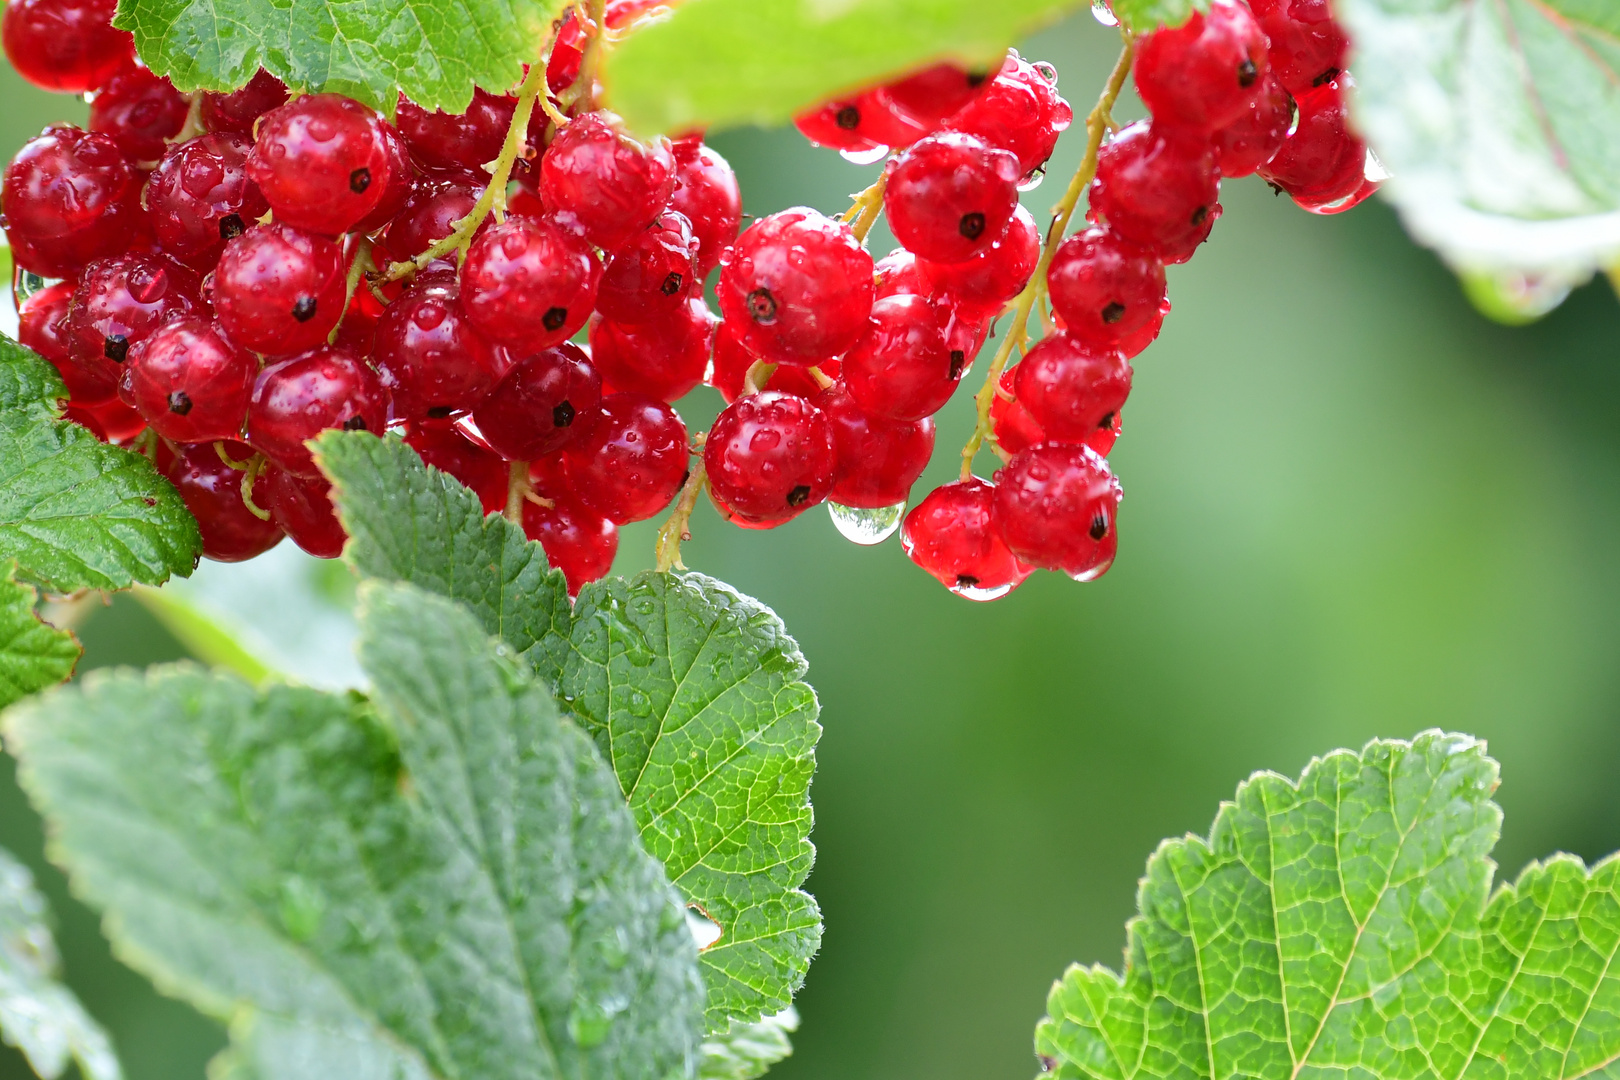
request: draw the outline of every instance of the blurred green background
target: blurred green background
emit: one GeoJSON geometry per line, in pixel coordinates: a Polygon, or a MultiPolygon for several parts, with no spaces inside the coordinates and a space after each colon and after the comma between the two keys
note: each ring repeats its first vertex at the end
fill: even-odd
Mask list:
{"type": "MultiPolygon", "coordinates": [[[[983,607],[955,598],[908,564],[895,541],[867,550],[842,541],[820,509],[775,533],[741,533],[700,510],[686,561],[773,605],[804,647],[826,724],[814,793],[819,860],[810,884],[826,911],[826,941],[799,1001],[804,1023],[779,1078],[1024,1078],[1034,1073],[1029,1038],[1051,980],[1072,960],[1118,962],[1143,860],[1162,837],[1208,828],[1218,802],[1257,767],[1296,774],[1313,753],[1438,726],[1484,735],[1503,764],[1506,823],[1498,858],[1507,873],[1558,848],[1594,858],[1620,846],[1620,422],[1620,311],[1606,286],[1589,285],[1538,326],[1510,331],[1477,317],[1436,259],[1409,243],[1389,209],[1376,201],[1340,218],[1314,218],[1251,179],[1227,185],[1224,217],[1195,261],[1170,273],[1174,311],[1159,342],[1143,355],[1114,463],[1125,484],[1120,561],[1106,578],[1086,587],[1043,573],[1006,600],[983,607]]],[[[94,915],[70,900],[64,879],[43,862],[41,826],[13,785],[9,760],[0,776],[0,841],[34,865],[58,914],[68,980],[113,1034],[132,1080],[196,1079],[223,1039],[217,1026],[155,992],[110,957],[94,915]]],[[[801,203],[835,211],[871,175],[787,132],[746,131],[713,140],[738,168],[752,214],[801,203]]],[[[1113,34],[1081,16],[1025,44],[1025,54],[1054,61],[1079,116],[1088,109],[1116,50],[1113,34]]],[[[118,600],[84,624],[85,667],[169,660],[183,651],[136,605],[118,600]]],[[[47,119],[84,114],[83,104],[34,92],[0,72],[0,149],[8,155],[47,119]]],[[[942,414],[935,481],[949,476],[971,420],[965,393],[942,414]]],[[[1052,161],[1052,180],[1025,198],[1041,221],[1079,155],[1078,126],[1052,161]]],[[[650,564],[652,525],[625,530],[621,569],[650,564]]],[[[0,1078],[28,1076],[20,1058],[4,1050],[0,1078]]],[[[682,408],[698,423],[715,411],[708,398],[682,408]]]]}

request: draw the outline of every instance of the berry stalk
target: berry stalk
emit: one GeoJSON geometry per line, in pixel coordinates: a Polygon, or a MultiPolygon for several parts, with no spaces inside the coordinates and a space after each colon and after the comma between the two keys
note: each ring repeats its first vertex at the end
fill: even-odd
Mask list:
{"type": "Polygon", "coordinates": [[[850,225],[857,240],[864,244],[867,235],[882,213],[889,172],[886,167],[870,186],[852,197],[852,205],[840,219],[850,225]]]}
{"type": "MultiPolygon", "coordinates": [[[[682,488],[674,510],[659,530],[655,548],[657,570],[661,572],[687,569],[681,558],[681,542],[691,539],[689,520],[698,499],[706,485],[707,477],[703,456],[700,451],[694,455],[689,474],[682,488]]],[[[701,451],[704,438],[701,434],[696,439],[696,450],[701,451]]]]}
{"type": "Polygon", "coordinates": [[[1130,72],[1136,44],[1129,32],[1122,29],[1124,45],[1097,103],[1086,119],[1088,141],[1084,155],[1061,200],[1055,207],[1036,268],[1025,287],[1012,303],[1012,320],[986,374],[984,382],[976,397],[977,419],[974,432],[963,448],[961,477],[964,481],[972,478],[974,458],[993,428],[990,414],[1001,376],[1015,348],[1023,349],[1028,340],[1027,326],[1029,318],[1046,286],[1047,272],[1064,237],[1080,196],[1095,176],[1100,148],[1112,122],[1111,110],[1130,72]]]}

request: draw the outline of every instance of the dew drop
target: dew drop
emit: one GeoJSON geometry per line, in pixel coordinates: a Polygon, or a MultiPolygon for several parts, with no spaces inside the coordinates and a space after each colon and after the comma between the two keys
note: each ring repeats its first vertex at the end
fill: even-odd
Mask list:
{"type": "Polygon", "coordinates": [[[867,150],[840,150],[840,156],[853,164],[861,166],[869,165],[881,160],[889,153],[889,147],[880,145],[867,150]]]}
{"type": "Polygon", "coordinates": [[[960,584],[948,587],[950,592],[967,599],[978,602],[986,602],[996,600],[1010,593],[1014,587],[1014,583],[1007,583],[994,587],[987,588],[979,586],[976,582],[972,585],[960,584]]]}
{"type": "Polygon", "coordinates": [[[1118,19],[1112,11],[1108,0],[1092,0],[1091,11],[1095,19],[1104,26],[1113,27],[1118,25],[1118,19]]]}
{"type": "Polygon", "coordinates": [[[632,690],[627,697],[627,707],[632,714],[639,717],[648,717],[651,712],[651,702],[647,695],[639,690],[632,690]]]}
{"type": "Polygon", "coordinates": [[[1039,187],[1044,179],[1045,173],[1045,166],[1038,166],[1022,176],[1016,185],[1019,192],[1027,192],[1039,187]]]}
{"type": "Polygon", "coordinates": [[[827,503],[829,514],[836,528],[847,539],[857,544],[868,546],[880,543],[893,534],[900,526],[906,509],[906,503],[902,501],[895,505],[876,508],[855,508],[831,502],[827,503]]]}

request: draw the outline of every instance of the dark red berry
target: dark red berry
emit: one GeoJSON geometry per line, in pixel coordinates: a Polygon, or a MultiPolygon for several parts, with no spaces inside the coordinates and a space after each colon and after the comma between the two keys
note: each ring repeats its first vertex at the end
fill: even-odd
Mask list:
{"type": "Polygon", "coordinates": [[[76,286],[73,281],[64,281],[48,287],[24,299],[19,309],[18,341],[52,363],[60,373],[72,403],[81,406],[98,405],[112,400],[116,393],[117,367],[100,360],[94,364],[80,365],[70,357],[70,328],[68,322],[69,309],[76,286]]]}
{"type": "MultiPolygon", "coordinates": [[[[708,379],[710,385],[717,389],[727,405],[743,395],[745,380],[750,370],[760,361],[743,347],[728,323],[722,321],[717,328],[714,338],[712,364],[708,379]]],[[[811,397],[820,393],[822,386],[807,367],[795,365],[776,365],[763,386],[758,388],[811,397]]],[[[818,364],[817,370],[829,380],[837,377],[841,368],[840,360],[836,358],[818,364]]]]}
{"type": "MultiPolygon", "coordinates": [[[[168,477],[197,521],[200,529],[204,556],[216,561],[235,562],[253,558],[275,546],[282,538],[283,532],[273,521],[261,519],[248,509],[242,498],[244,473],[225,464],[211,442],[179,448],[167,471],[168,477]]],[[[254,501],[262,510],[267,499],[267,485],[262,472],[253,486],[254,501]]],[[[252,449],[232,442],[226,449],[235,461],[252,457],[252,449]]]]}
{"type": "Polygon", "coordinates": [[[353,227],[381,203],[392,179],[389,148],[377,114],[357,102],[337,94],[316,94],[300,97],[261,117],[255,145],[247,164],[248,173],[262,191],[280,223],[326,235],[338,235],[353,227]]]}
{"type": "Polygon", "coordinates": [[[1093,221],[1105,220],[1115,233],[1169,263],[1184,263],[1207,237],[1220,213],[1219,180],[1214,153],[1208,143],[1137,121],[1119,132],[1100,152],[1096,177],[1091,189],[1089,213],[1093,221]]]}
{"type": "MultiPolygon", "coordinates": [[[[428,250],[435,243],[451,235],[459,222],[471,212],[479,197],[479,192],[469,186],[428,180],[417,184],[402,208],[389,225],[382,241],[389,256],[398,260],[410,259],[428,250]]],[[[479,227],[479,236],[488,228],[487,224],[479,227]]]]}
{"type": "Polygon", "coordinates": [[[378,117],[376,126],[382,136],[388,165],[386,186],[381,197],[373,208],[353,226],[351,231],[369,235],[382,230],[401,212],[416,186],[416,177],[404,139],[394,126],[378,117]]]}
{"type": "Polygon", "coordinates": [[[497,455],[475,444],[454,427],[442,424],[413,428],[404,438],[404,442],[416,450],[426,464],[447,473],[476,494],[486,514],[502,512],[507,502],[509,477],[508,465],[497,455]]]}
{"type": "Polygon", "coordinates": [[[199,270],[211,269],[218,261],[225,244],[253,226],[270,208],[257,187],[246,175],[245,163],[252,144],[245,136],[230,134],[209,134],[170,148],[148,181],[145,194],[152,226],[165,252],[199,270]]]}
{"type": "Polygon", "coordinates": [[[382,313],[374,334],[373,355],[382,384],[391,392],[396,416],[411,420],[454,417],[475,407],[503,373],[495,347],[473,326],[460,299],[460,289],[453,280],[428,280],[412,287],[382,313]]]}
{"type": "Polygon", "coordinates": [[[139,413],[115,398],[100,404],[92,405],[78,405],[70,402],[64,411],[64,416],[88,428],[104,442],[126,445],[146,429],[146,423],[139,413]]]}
{"type": "Polygon", "coordinates": [[[268,510],[274,523],[304,551],[319,558],[336,558],[341,554],[347,537],[330,500],[331,484],[323,477],[299,477],[270,465],[266,470],[262,486],[268,510]]]}
{"type": "Polygon", "coordinates": [[[602,268],[594,252],[582,239],[548,221],[513,217],[489,230],[473,242],[462,269],[462,302],[477,327],[491,339],[527,350],[536,350],[568,340],[583,326],[593,306],[602,268]]]}
{"type": "Polygon", "coordinates": [[[996,489],[991,483],[976,477],[938,487],[908,513],[902,526],[902,546],[912,561],[958,595],[976,601],[989,601],[1005,595],[1026,579],[1032,571],[1011,554],[994,523],[992,505],[996,489]]]}
{"type": "Polygon", "coordinates": [[[128,361],[128,384],[134,407],[158,434],[174,442],[193,443],[239,438],[258,366],[257,358],[229,343],[211,322],[194,316],[175,320],[157,329],[131,351],[128,361]]]}
{"type": "Polygon", "coordinates": [[[1097,431],[1111,431],[1131,389],[1132,368],[1120,353],[1111,349],[1091,346],[1063,333],[1045,338],[1031,349],[1016,367],[1015,393],[1019,402],[1051,442],[1084,443],[1097,431]]]}
{"type": "Polygon", "coordinates": [[[708,363],[716,322],[701,298],[691,298],[674,316],[655,323],[621,323],[597,317],[591,321],[589,335],[592,354],[608,392],[631,391],[673,402],[701,383],[708,363]]]}
{"type": "Polygon", "coordinates": [[[1066,239],[1055,252],[1048,271],[1048,285],[1053,311],[1071,336],[1099,346],[1111,346],[1139,332],[1156,318],[1167,293],[1164,267],[1156,258],[1126,241],[1107,228],[1094,227],[1066,239]]]}
{"type": "Polygon", "coordinates": [[[687,429],[674,409],[664,402],[633,393],[607,394],[589,430],[562,451],[581,503],[621,525],[651,517],[662,510],[681,488],[689,471],[687,429]]]}
{"type": "Polygon", "coordinates": [[[472,419],[493,450],[509,460],[531,461],[556,452],[585,432],[598,416],[603,392],[602,381],[589,357],[577,346],[567,342],[542,350],[511,368],[475,410],[472,419]]]}
{"type": "Polygon", "coordinates": [[[288,355],[322,345],[343,314],[347,292],[343,251],[335,241],[280,223],[254,227],[227,243],[212,276],[211,301],[227,334],[241,346],[266,355],[288,355]]]}
{"type": "Polygon", "coordinates": [[[119,70],[133,64],[135,53],[131,34],[111,27],[116,0],[7,0],[3,15],[3,40],[6,56],[21,77],[46,90],[80,94],[100,87],[119,70]]]}
{"type": "Polygon", "coordinates": [[[27,143],[6,168],[0,190],[0,211],[16,265],[45,277],[64,278],[73,276],[92,260],[127,251],[141,211],[139,201],[141,178],[131,162],[111,137],[63,125],[49,128],[27,143]]]}
{"type": "Polygon", "coordinates": [[[903,248],[896,248],[877,262],[874,267],[874,300],[898,294],[928,295],[929,287],[922,277],[921,268],[915,255],[903,248]]]}
{"type": "Polygon", "coordinates": [[[862,410],[842,384],[827,389],[813,400],[816,405],[827,417],[832,427],[836,459],[834,483],[827,497],[835,504],[873,510],[903,503],[909,496],[910,489],[927,465],[933,449],[935,433],[933,420],[899,421],[873,416],[862,410]]]}
{"type": "Polygon", "coordinates": [[[1047,64],[1032,65],[1012,52],[983,91],[944,123],[947,129],[976,135],[990,145],[1013,152],[1018,158],[1022,172],[1028,174],[1040,169],[1050,156],[1060,134],[1067,129],[1072,119],[1071,106],[1058,94],[1055,84],[1056,72],[1047,64]]]}
{"type": "Polygon", "coordinates": [[[596,309],[604,318],[623,324],[660,322],[683,315],[689,298],[702,287],[693,261],[698,245],[686,216],[670,210],[640,233],[607,262],[597,293],[596,309]]]}
{"type": "Polygon", "coordinates": [[[868,331],[844,359],[842,373],[851,395],[870,414],[897,420],[918,420],[933,414],[950,399],[966,366],[967,357],[954,358],[931,305],[922,297],[902,293],[876,302],[872,307],[868,331]]]}
{"type": "Polygon", "coordinates": [[[826,415],[806,398],[770,391],[737,399],[720,414],[709,432],[703,453],[710,493],[723,516],[745,528],[772,528],[825,500],[833,485],[837,465],[832,426],[826,415]]]}
{"type": "Polygon", "coordinates": [[[200,118],[204,127],[210,132],[229,133],[252,137],[255,124],[260,117],[284,104],[288,97],[287,88],[277,79],[262,69],[241,89],[226,93],[203,92],[199,104],[200,118]]]}
{"type": "Polygon", "coordinates": [[[1017,377],[1017,366],[1005,368],[998,381],[998,390],[992,399],[990,415],[994,440],[1000,451],[1007,455],[1014,454],[1030,446],[1047,441],[1045,433],[1016,398],[1015,386],[1017,377]]]}
{"type": "Polygon", "coordinates": [[[1238,118],[1215,132],[1211,137],[1217,156],[1218,167],[1223,177],[1232,178],[1250,175],[1270,161],[1284,144],[1294,119],[1294,101],[1273,76],[1268,75],[1262,79],[1261,89],[1254,100],[1238,118]]]}
{"type": "Polygon", "coordinates": [[[1269,68],[1266,36],[1246,5],[1238,0],[1213,0],[1206,13],[1196,10],[1182,26],[1157,28],[1143,38],[1138,47],[1134,70],[1138,93],[1160,127],[1174,126],[1204,137],[1239,118],[1253,101],[1269,68]]]}
{"type": "Polygon", "coordinates": [[[542,158],[540,168],[540,193],[547,206],[561,216],[570,216],[593,244],[610,251],[622,247],[664,211],[676,183],[676,163],[668,140],[660,138],[651,143],[642,143],[622,131],[615,116],[595,111],[575,118],[556,136],[542,158]]]}
{"type": "Polygon", "coordinates": [[[779,363],[813,365],[846,352],[865,333],[873,296],[873,262],[848,225],[829,219],[812,209],[797,207],[765,217],[746,230],[724,262],[716,292],[723,317],[733,326],[745,347],[759,358],[779,363]]]}
{"type": "Polygon", "coordinates": [[[1117,510],[1121,497],[1121,488],[1102,457],[1085,445],[1046,443],[1019,452],[997,475],[993,514],[1007,547],[1020,560],[1032,566],[1061,571],[1081,582],[1100,577],[1112,564],[1117,546],[1117,510]]]}
{"type": "Polygon", "coordinates": [[[967,106],[985,89],[989,81],[989,73],[982,71],[970,71],[953,64],[943,63],[934,65],[906,78],[878,88],[872,96],[881,104],[927,131],[933,131],[951,116],[967,106]]]}
{"type": "Polygon", "coordinates": [[[933,298],[994,313],[1021,292],[1036,268],[1040,256],[1041,234],[1032,216],[1019,205],[1001,238],[959,263],[940,263],[918,260],[917,273],[926,293],[933,298]]]}
{"type": "Polygon", "coordinates": [[[851,154],[879,154],[888,148],[909,146],[929,133],[927,128],[895,110],[872,91],[849,99],[835,100],[795,117],[795,126],[812,143],[851,154]]]}
{"type": "Polygon", "coordinates": [[[299,476],[314,476],[318,473],[305,443],[325,430],[363,430],[382,435],[388,420],[388,396],[375,373],[357,356],[339,348],[324,346],[272,364],[260,372],[253,388],[247,419],[248,441],[276,464],[299,476]]]}
{"type": "Polygon", "coordinates": [[[89,110],[89,129],[110,135],[133,161],[157,161],[164,153],[168,140],[180,134],[190,107],[189,100],[177,91],[169,80],[141,67],[132,67],[113,77],[94,97],[89,110]]]}
{"type": "Polygon", "coordinates": [[[526,537],[540,543],[551,566],[563,572],[570,597],[576,597],[585,584],[603,578],[610,572],[618,545],[618,529],[610,519],[569,499],[555,499],[550,507],[529,501],[523,506],[522,525],[526,537]]]}
{"type": "Polygon", "coordinates": [[[922,140],[891,164],[883,205],[896,240],[920,258],[941,263],[959,263],[982,251],[1003,234],[1018,202],[1017,185],[1021,172],[1017,158],[1010,152],[993,148],[976,136],[948,131],[922,140]]]}
{"type": "Polygon", "coordinates": [[[475,88],[471,102],[464,112],[457,114],[426,110],[401,95],[396,113],[396,122],[413,156],[424,168],[475,171],[494,161],[499,155],[516,106],[516,98],[504,95],[499,96],[475,88]]]}
{"type": "Polygon", "coordinates": [[[1344,66],[1348,43],[1348,37],[1333,19],[1327,0],[1252,0],[1250,5],[1269,41],[1269,53],[1272,70],[1286,90],[1297,96],[1334,78],[1344,66]]]}
{"type": "Polygon", "coordinates": [[[1347,73],[1321,86],[1307,91],[1298,98],[1298,120],[1294,131],[1286,140],[1281,149],[1258,173],[1302,203],[1320,205],[1355,195],[1365,178],[1366,145],[1349,130],[1344,89],[1351,84],[1347,73]]]}
{"type": "Polygon", "coordinates": [[[702,279],[719,264],[722,252],[736,241],[741,221],[741,195],[735,172],[722,156],[698,140],[680,140],[673,145],[676,168],[676,186],[669,199],[669,209],[683,214],[689,221],[698,244],[696,274],[702,279]]]}

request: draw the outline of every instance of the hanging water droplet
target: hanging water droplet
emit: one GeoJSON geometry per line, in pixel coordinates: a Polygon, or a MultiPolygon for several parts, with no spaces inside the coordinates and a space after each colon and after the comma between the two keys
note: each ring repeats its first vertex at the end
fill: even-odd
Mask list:
{"type": "Polygon", "coordinates": [[[1092,0],[1091,11],[1095,19],[1104,26],[1113,27],[1118,25],[1118,19],[1112,11],[1108,0],[1092,0]]]}
{"type": "Polygon", "coordinates": [[[985,587],[962,585],[949,586],[949,591],[964,598],[978,602],[986,602],[995,600],[1007,595],[1015,586],[1013,582],[994,587],[985,587]]]}
{"type": "Polygon", "coordinates": [[[880,145],[868,150],[857,151],[853,150],[841,150],[840,155],[853,164],[862,166],[872,164],[883,159],[889,152],[889,147],[880,145]]]}
{"type": "Polygon", "coordinates": [[[1481,314],[1505,325],[1520,326],[1534,322],[1554,310],[1568,297],[1575,282],[1565,275],[1556,273],[1536,274],[1511,271],[1463,270],[1457,273],[1465,295],[1481,314]]]}
{"type": "Polygon", "coordinates": [[[18,266],[14,266],[13,281],[13,289],[16,300],[20,304],[44,289],[55,283],[53,279],[49,279],[18,266]]]}
{"type": "Polygon", "coordinates": [[[856,508],[828,502],[829,514],[836,528],[847,539],[860,545],[875,545],[888,538],[899,528],[905,512],[906,503],[902,502],[895,505],[870,509],[856,508]]]}
{"type": "Polygon", "coordinates": [[[1020,192],[1027,192],[1039,187],[1044,179],[1045,173],[1045,166],[1038,166],[1027,173],[1021,178],[1016,186],[1020,192]]]}
{"type": "Polygon", "coordinates": [[[1374,151],[1368,147],[1364,163],[1364,180],[1375,183],[1380,183],[1390,178],[1391,174],[1374,151]]]}

